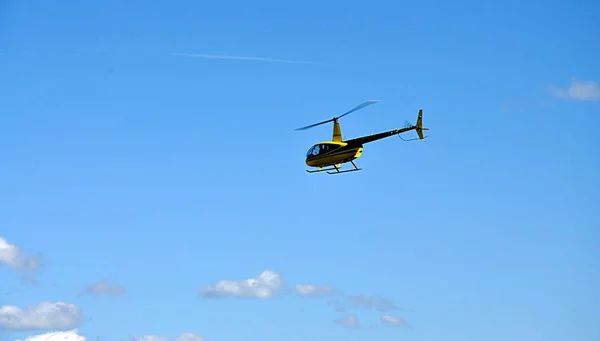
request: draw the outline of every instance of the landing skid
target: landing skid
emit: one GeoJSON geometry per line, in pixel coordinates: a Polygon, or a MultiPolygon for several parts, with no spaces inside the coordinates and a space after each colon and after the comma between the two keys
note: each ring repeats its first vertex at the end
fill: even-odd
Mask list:
{"type": "Polygon", "coordinates": [[[324,169],[310,170],[306,170],[306,172],[311,173],[315,173],[327,171],[336,169],[336,167],[333,167],[324,169]]]}
{"type": "Polygon", "coordinates": [[[313,173],[322,172],[326,171],[329,174],[339,174],[344,173],[353,172],[361,170],[361,168],[358,168],[354,162],[350,161],[354,167],[354,169],[352,169],[344,170],[340,171],[341,165],[340,167],[336,166],[333,166],[329,168],[314,170],[305,170],[309,173],[313,173]]]}
{"type": "Polygon", "coordinates": [[[354,167],[354,169],[350,169],[342,171],[340,171],[338,167],[334,166],[334,168],[336,172],[326,172],[329,174],[338,174],[351,172],[360,171],[361,169],[360,167],[359,169],[353,161],[350,161],[354,167]]]}

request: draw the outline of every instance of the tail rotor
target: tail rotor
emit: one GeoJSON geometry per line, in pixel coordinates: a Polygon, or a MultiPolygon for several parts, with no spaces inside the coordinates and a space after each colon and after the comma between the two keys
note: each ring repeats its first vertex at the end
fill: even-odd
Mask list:
{"type": "Polygon", "coordinates": [[[403,139],[400,134],[399,136],[402,140],[407,141],[413,141],[418,139],[423,140],[428,136],[424,136],[423,131],[428,130],[430,129],[428,128],[423,127],[422,122],[423,109],[420,109],[418,115],[417,120],[415,125],[410,124],[407,120],[405,123],[405,128],[409,129],[413,129],[417,132],[418,138],[408,139],[403,139]]]}
{"type": "Polygon", "coordinates": [[[422,125],[422,117],[423,111],[421,108],[419,111],[417,120],[415,128],[417,133],[419,137],[419,139],[424,140],[426,136],[423,135],[423,131],[425,130],[429,130],[429,128],[424,128],[422,125]]]}

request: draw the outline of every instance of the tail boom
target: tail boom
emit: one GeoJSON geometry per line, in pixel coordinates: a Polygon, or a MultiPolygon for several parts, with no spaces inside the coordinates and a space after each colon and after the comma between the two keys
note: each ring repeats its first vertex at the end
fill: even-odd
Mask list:
{"type": "Polygon", "coordinates": [[[419,111],[417,120],[415,125],[409,125],[404,128],[396,129],[388,131],[361,137],[345,141],[349,145],[361,145],[372,142],[395,135],[398,135],[412,130],[416,131],[418,135],[420,140],[424,140],[426,136],[424,136],[423,131],[430,129],[422,127],[422,117],[423,111],[421,108],[419,111]]]}

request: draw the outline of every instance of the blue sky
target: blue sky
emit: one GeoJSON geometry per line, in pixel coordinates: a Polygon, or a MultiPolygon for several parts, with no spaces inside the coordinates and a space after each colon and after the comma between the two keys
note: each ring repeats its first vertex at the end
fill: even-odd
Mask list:
{"type": "Polygon", "coordinates": [[[600,336],[600,267],[599,168],[600,80],[599,3],[591,1],[506,1],[495,4],[472,1],[276,2],[126,2],[109,0],[100,2],[0,1],[0,112],[2,116],[0,194],[0,340],[39,340],[40,335],[58,331],[104,341],[151,340],[150,335],[179,341],[286,340],[595,340],[600,336]],[[297,133],[293,129],[333,117],[370,98],[382,101],[341,119],[343,137],[350,138],[403,126],[423,109],[428,142],[406,142],[394,137],[367,145],[357,164],[363,171],[336,176],[305,173],[304,154],[313,143],[331,139],[330,124],[297,133]],[[230,282],[261,276],[254,289],[230,282]],[[268,60],[205,58],[183,54],[263,58],[268,60]]]}

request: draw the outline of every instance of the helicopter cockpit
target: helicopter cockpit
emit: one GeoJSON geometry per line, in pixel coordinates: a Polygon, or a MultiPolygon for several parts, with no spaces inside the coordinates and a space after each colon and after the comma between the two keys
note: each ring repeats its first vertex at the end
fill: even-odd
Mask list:
{"type": "Polygon", "coordinates": [[[320,143],[322,144],[317,144],[313,146],[307,151],[306,156],[307,159],[321,155],[338,148],[341,146],[334,144],[320,143]]]}

